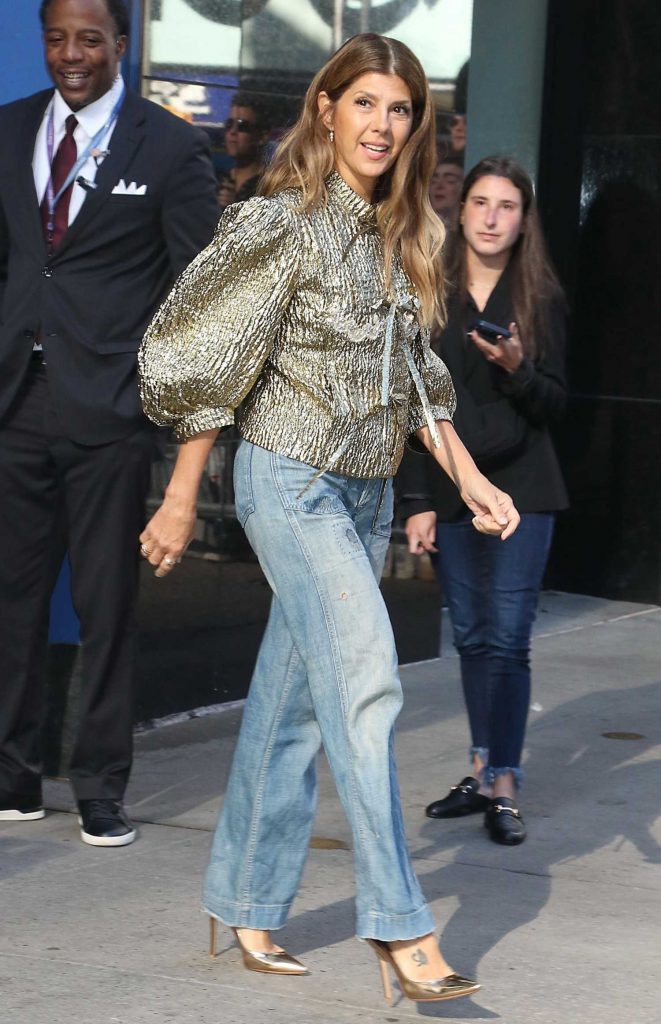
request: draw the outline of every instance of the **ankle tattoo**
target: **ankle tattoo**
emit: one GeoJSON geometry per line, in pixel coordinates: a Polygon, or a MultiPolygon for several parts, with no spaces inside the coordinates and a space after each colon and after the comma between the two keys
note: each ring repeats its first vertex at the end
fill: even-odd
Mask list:
{"type": "Polygon", "coordinates": [[[420,948],[417,948],[412,954],[412,960],[419,966],[423,966],[428,964],[429,962],[428,958],[424,951],[420,948]]]}

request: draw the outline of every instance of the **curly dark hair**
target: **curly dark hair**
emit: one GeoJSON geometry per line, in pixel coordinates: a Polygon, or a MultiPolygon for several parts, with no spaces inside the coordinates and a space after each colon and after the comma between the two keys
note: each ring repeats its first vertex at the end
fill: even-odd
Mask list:
{"type": "MultiPolygon", "coordinates": [[[[114,22],[118,36],[124,36],[128,37],[130,33],[130,15],[126,0],[104,0],[109,14],[114,22]]],[[[42,0],[39,13],[42,29],[46,28],[46,16],[48,9],[54,0],[42,0]]]]}

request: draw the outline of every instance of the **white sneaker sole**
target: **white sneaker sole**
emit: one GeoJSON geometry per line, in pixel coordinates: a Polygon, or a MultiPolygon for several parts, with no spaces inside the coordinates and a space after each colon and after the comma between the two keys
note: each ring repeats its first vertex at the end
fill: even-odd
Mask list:
{"type": "Polygon", "coordinates": [[[120,847],[130,845],[137,838],[137,832],[135,829],[123,836],[113,837],[103,837],[96,836],[86,833],[82,827],[82,821],[79,817],[79,825],[81,825],[81,838],[83,842],[89,845],[100,847],[120,847]]]}
{"type": "Polygon", "coordinates": [[[41,819],[45,817],[45,810],[42,808],[37,810],[29,812],[22,812],[16,809],[12,809],[0,811],[0,821],[24,821],[41,819]]]}

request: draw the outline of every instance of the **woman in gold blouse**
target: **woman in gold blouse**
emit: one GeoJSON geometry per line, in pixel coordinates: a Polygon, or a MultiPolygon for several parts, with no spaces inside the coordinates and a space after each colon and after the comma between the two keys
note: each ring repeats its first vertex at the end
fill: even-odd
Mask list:
{"type": "Polygon", "coordinates": [[[476,991],[476,983],[454,973],[439,952],[431,916],[411,867],[405,840],[392,748],[393,726],[402,701],[393,636],[378,584],[388,544],[392,514],[392,480],[407,437],[414,434],[452,478],[475,515],[476,529],[508,537],[519,521],[511,500],[482,477],[451,427],[455,395],[445,366],[429,349],[429,326],[441,314],[443,228],[430,207],[427,190],[435,159],[433,106],[424,74],[412,51],[396,40],[365,33],[348,41],[317,74],[308,91],[299,121],[283,141],[262,186],[262,195],[225,211],[213,241],[180,278],[148,331],[139,357],[145,412],[158,423],[173,425],[182,444],[163,503],[141,535],[141,551],[161,577],[172,571],[192,537],[198,483],[218,430],[236,421],[242,437],[235,465],[235,508],[274,594],[270,617],[257,661],[205,883],[204,904],[211,918],[213,956],[217,920],[234,929],[247,969],[284,974],[305,974],[305,966],[274,943],[269,932],[285,924],[303,869],[315,806],[315,759],[322,742],[353,832],[356,876],[357,934],[368,941],[379,959],[387,996],[390,966],[407,997],[423,1000],[449,999],[476,991]]]}

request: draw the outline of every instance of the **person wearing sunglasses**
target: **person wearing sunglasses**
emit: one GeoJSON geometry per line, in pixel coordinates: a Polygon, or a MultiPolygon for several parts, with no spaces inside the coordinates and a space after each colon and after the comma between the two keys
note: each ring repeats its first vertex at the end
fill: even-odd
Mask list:
{"type": "Polygon", "coordinates": [[[247,93],[237,93],[233,98],[229,116],[225,122],[225,149],[234,162],[230,170],[221,172],[219,177],[217,194],[220,208],[223,210],[232,203],[245,201],[256,194],[258,183],[264,168],[264,148],[268,139],[270,128],[267,122],[267,112],[263,104],[247,93]]]}

